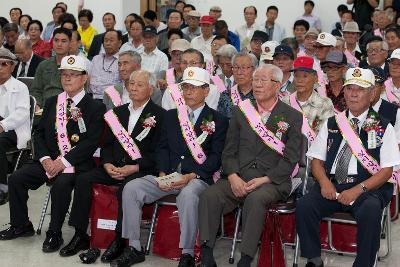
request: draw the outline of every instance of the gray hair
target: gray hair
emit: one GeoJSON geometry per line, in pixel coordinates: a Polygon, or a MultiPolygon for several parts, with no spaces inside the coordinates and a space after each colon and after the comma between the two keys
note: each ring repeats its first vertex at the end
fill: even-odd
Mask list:
{"type": "Polygon", "coordinates": [[[15,45],[18,45],[16,44],[21,43],[24,47],[26,49],[32,49],[32,43],[30,39],[19,39],[17,40],[15,45]]]}
{"type": "Polygon", "coordinates": [[[246,51],[242,51],[236,54],[232,57],[232,65],[234,65],[238,57],[247,57],[251,59],[252,65],[254,68],[254,69],[258,67],[258,61],[257,57],[253,54],[251,54],[246,51]]]}
{"type": "Polygon", "coordinates": [[[129,80],[133,80],[136,76],[141,75],[146,75],[148,82],[154,89],[155,87],[156,89],[157,81],[154,75],[151,73],[145,70],[138,70],[131,73],[129,80]]]}
{"type": "Polygon", "coordinates": [[[3,28],[3,32],[5,33],[13,31],[17,33],[18,33],[19,29],[17,24],[15,23],[8,23],[6,24],[5,24],[3,28]]]}
{"type": "Polygon", "coordinates": [[[129,50],[119,53],[119,59],[122,56],[126,55],[130,57],[133,61],[135,63],[139,65],[141,65],[141,61],[142,61],[140,54],[136,52],[131,50],[129,50]]]}
{"type": "Polygon", "coordinates": [[[224,44],[226,45],[222,45],[217,51],[217,56],[224,57],[231,59],[234,55],[238,54],[238,53],[235,47],[229,44],[224,44]]]}
{"type": "Polygon", "coordinates": [[[381,44],[381,48],[386,51],[390,50],[389,49],[388,43],[384,40],[382,41],[378,40],[374,40],[370,42],[369,42],[366,47],[366,50],[368,50],[370,46],[371,43],[374,43],[379,42],[381,44]]]}
{"type": "Polygon", "coordinates": [[[260,66],[253,72],[253,79],[255,74],[255,73],[260,70],[264,70],[263,69],[271,71],[272,75],[272,80],[279,81],[281,84],[283,79],[283,74],[282,70],[278,67],[274,65],[270,64],[264,64],[260,66]]]}

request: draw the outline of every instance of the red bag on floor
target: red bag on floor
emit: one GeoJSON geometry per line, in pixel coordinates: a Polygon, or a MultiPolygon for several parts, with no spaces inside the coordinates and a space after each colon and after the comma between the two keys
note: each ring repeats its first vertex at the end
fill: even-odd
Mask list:
{"type": "Polygon", "coordinates": [[[262,238],[261,249],[259,258],[258,263],[258,267],[285,267],[285,260],[284,258],[282,237],[283,237],[281,224],[280,221],[280,215],[272,212],[268,212],[262,238]]]}
{"type": "MultiPolygon", "coordinates": [[[[179,247],[180,227],[177,207],[173,206],[169,206],[165,205],[158,208],[158,212],[157,221],[155,228],[155,233],[153,243],[153,253],[159,256],[170,259],[175,260],[179,260],[181,255],[181,250],[179,247]]],[[[197,263],[200,259],[200,247],[198,239],[195,246],[195,257],[197,263]]]]}
{"type": "Polygon", "coordinates": [[[91,223],[90,230],[91,228],[91,247],[96,248],[104,249],[108,247],[108,246],[115,237],[115,231],[114,233],[118,211],[118,201],[116,195],[116,193],[119,187],[117,186],[109,186],[98,184],[93,184],[92,189],[91,223]]]}
{"type": "MultiPolygon", "coordinates": [[[[356,238],[357,232],[357,226],[355,225],[339,223],[334,223],[333,221],[332,226],[332,243],[334,247],[338,250],[346,252],[356,252],[357,246],[356,238]]],[[[328,226],[327,222],[321,222],[320,231],[321,248],[326,249],[330,249],[328,242],[328,226]]]]}

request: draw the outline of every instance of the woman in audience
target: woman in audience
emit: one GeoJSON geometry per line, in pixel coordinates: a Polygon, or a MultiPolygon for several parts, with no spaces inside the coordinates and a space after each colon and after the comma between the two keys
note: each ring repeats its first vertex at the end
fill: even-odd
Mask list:
{"type": "Polygon", "coordinates": [[[38,20],[34,20],[30,21],[27,28],[28,30],[29,37],[32,43],[32,49],[35,54],[39,56],[44,58],[48,58],[51,56],[52,48],[51,44],[41,39],[41,34],[43,30],[43,28],[42,23],[38,20]]]}
{"type": "Polygon", "coordinates": [[[167,56],[169,61],[171,61],[171,57],[170,53],[171,53],[170,49],[172,42],[178,39],[182,39],[183,38],[183,34],[181,30],[179,29],[170,29],[168,32],[167,36],[168,38],[168,48],[162,50],[167,56]]]}
{"type": "Polygon", "coordinates": [[[19,39],[29,39],[28,28],[28,23],[32,21],[32,17],[29,15],[25,14],[21,16],[20,15],[19,21],[19,25],[23,30],[23,32],[19,35],[19,39]]]}
{"type": "Polygon", "coordinates": [[[79,12],[78,17],[80,27],[78,29],[79,34],[81,35],[81,40],[86,52],[88,51],[95,35],[97,35],[97,30],[90,24],[93,20],[93,15],[92,11],[87,9],[84,9],[79,12]]]}

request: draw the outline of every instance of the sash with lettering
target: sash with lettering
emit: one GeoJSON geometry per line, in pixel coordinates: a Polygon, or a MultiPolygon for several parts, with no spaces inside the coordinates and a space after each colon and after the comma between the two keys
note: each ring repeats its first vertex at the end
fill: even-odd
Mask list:
{"type": "Polygon", "coordinates": [[[292,93],[289,97],[289,99],[291,106],[297,110],[302,113],[303,117],[302,129],[302,133],[306,136],[309,142],[310,143],[314,141],[316,136],[315,132],[313,131],[309,125],[308,120],[304,114],[296,99],[295,93],[292,93]]]}
{"type": "MultiPolygon", "coordinates": [[[[64,157],[71,149],[71,144],[68,138],[67,127],[68,118],[67,117],[67,96],[66,92],[64,92],[59,94],[57,98],[56,121],[57,141],[60,152],[62,157],[64,157]]],[[[73,166],[64,169],[63,173],[74,173],[75,171],[74,167],[73,166]]],[[[49,177],[47,173],[45,174],[49,177]]]]}
{"type": "Polygon", "coordinates": [[[384,38],[379,28],[378,28],[374,30],[374,35],[377,36],[384,38]]]}
{"type": "Polygon", "coordinates": [[[185,102],[176,84],[172,84],[169,88],[173,99],[177,107],[178,117],[182,134],[187,145],[191,153],[193,158],[195,159],[198,164],[203,164],[206,159],[206,155],[203,150],[201,146],[197,140],[197,137],[192,125],[192,124],[189,120],[187,109],[185,102]]]}
{"type": "Polygon", "coordinates": [[[114,86],[111,86],[107,88],[106,87],[105,92],[109,97],[113,103],[115,107],[122,105],[122,101],[121,97],[119,93],[115,88],[114,86]]]}
{"type": "Polygon", "coordinates": [[[326,88],[326,81],[322,70],[319,64],[318,65],[317,72],[319,87],[317,89],[318,92],[321,96],[326,97],[327,97],[326,88]]]}
{"type": "MultiPolygon", "coordinates": [[[[352,128],[346,116],[345,112],[341,112],[335,116],[336,121],[339,128],[344,139],[350,147],[353,154],[364,168],[372,175],[374,175],[382,169],[379,164],[372,156],[368,154],[367,150],[363,146],[362,142],[352,128]]],[[[392,177],[390,178],[389,182],[394,183],[398,183],[400,177],[400,173],[397,171],[392,173],[392,177]]]]}
{"type": "MultiPolygon", "coordinates": [[[[259,114],[256,110],[251,103],[249,99],[240,102],[238,106],[246,118],[249,123],[251,127],[266,145],[279,154],[282,155],[285,147],[285,144],[279,139],[275,135],[275,134],[265,127],[265,126],[262,122],[259,114]]],[[[293,177],[297,174],[299,167],[298,163],[292,172],[291,177],[293,177]]]]}
{"type": "Polygon", "coordinates": [[[168,85],[176,83],[175,82],[174,68],[171,68],[167,70],[166,75],[166,80],[168,85]]]}
{"type": "Polygon", "coordinates": [[[217,75],[211,75],[210,77],[214,84],[218,89],[219,93],[221,93],[227,90],[221,78],[217,75]]]}
{"type": "Polygon", "coordinates": [[[125,128],[120,123],[118,118],[115,114],[113,110],[111,110],[106,113],[105,112],[104,118],[107,123],[111,129],[113,133],[123,148],[128,154],[131,158],[133,160],[137,160],[137,159],[142,157],[139,149],[125,128]]]}
{"type": "Polygon", "coordinates": [[[390,79],[386,80],[384,84],[385,86],[385,90],[388,101],[392,103],[398,105],[396,106],[400,106],[400,99],[392,92],[393,86],[394,88],[393,82],[391,77],[390,79]]]}
{"type": "Polygon", "coordinates": [[[359,63],[359,61],[350,51],[346,49],[344,53],[349,63],[350,63],[354,66],[352,67],[358,67],[359,63]]]}
{"type": "Polygon", "coordinates": [[[242,101],[239,91],[237,87],[237,85],[236,85],[231,88],[231,99],[233,104],[237,106],[241,101],[242,103],[242,101]]]}

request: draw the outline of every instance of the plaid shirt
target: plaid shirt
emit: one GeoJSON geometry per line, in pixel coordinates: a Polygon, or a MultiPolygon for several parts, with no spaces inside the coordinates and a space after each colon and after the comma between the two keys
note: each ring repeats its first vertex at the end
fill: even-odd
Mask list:
{"type": "MultiPolygon", "coordinates": [[[[317,134],[322,126],[324,121],[330,117],[334,115],[334,110],[332,102],[329,98],[320,96],[314,89],[311,95],[308,100],[303,103],[299,103],[302,110],[304,114],[308,120],[310,126],[317,134]]],[[[290,105],[289,96],[283,98],[284,102],[290,105]]]]}

